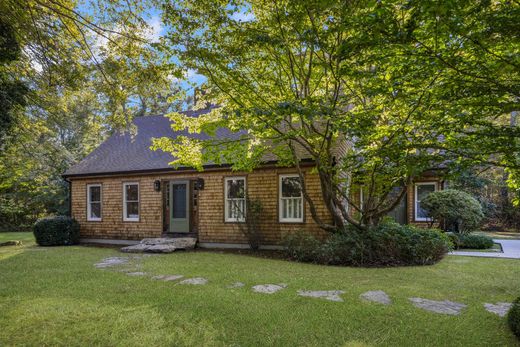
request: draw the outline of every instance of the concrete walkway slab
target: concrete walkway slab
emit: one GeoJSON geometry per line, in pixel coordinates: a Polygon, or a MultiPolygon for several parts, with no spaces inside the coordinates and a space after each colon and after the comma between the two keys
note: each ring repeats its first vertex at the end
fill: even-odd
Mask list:
{"type": "Polygon", "coordinates": [[[459,251],[454,251],[450,253],[451,255],[466,256],[480,257],[497,258],[520,259],[520,240],[512,240],[494,239],[493,241],[500,244],[502,248],[503,252],[481,252],[459,251]]]}

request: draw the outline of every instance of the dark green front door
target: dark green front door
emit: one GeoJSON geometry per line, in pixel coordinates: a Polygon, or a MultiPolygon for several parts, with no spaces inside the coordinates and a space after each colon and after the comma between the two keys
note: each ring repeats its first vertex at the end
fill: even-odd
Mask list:
{"type": "Polygon", "coordinates": [[[179,233],[186,233],[190,231],[189,194],[190,191],[189,186],[189,181],[171,181],[169,186],[170,192],[170,232],[179,233]]]}

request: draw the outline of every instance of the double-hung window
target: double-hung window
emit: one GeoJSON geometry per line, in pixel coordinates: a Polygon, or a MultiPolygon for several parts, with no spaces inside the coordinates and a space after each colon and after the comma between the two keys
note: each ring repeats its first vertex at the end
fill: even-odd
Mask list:
{"type": "Polygon", "coordinates": [[[291,175],[281,175],[279,178],[279,222],[303,222],[303,201],[302,186],[300,178],[296,173],[291,175]]]}
{"type": "Polygon", "coordinates": [[[139,183],[135,182],[128,182],[123,184],[123,221],[139,221],[139,183]]]}
{"type": "Polygon", "coordinates": [[[421,201],[425,198],[431,193],[436,191],[437,186],[437,182],[423,182],[415,184],[415,202],[414,200],[415,208],[415,221],[430,221],[431,219],[427,212],[421,207],[421,201]]]}
{"type": "Polygon", "coordinates": [[[87,184],[87,221],[102,221],[102,188],[101,184],[87,184]]]}
{"type": "Polygon", "coordinates": [[[246,177],[225,177],[225,222],[241,222],[245,221],[246,209],[246,177]]]}

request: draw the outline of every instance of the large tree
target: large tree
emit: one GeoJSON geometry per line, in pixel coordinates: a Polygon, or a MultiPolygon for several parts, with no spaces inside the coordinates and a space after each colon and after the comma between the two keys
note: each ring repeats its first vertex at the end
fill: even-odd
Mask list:
{"type": "MultiPolygon", "coordinates": [[[[133,117],[159,113],[174,109],[175,105],[170,99],[177,89],[174,77],[179,77],[176,71],[156,49],[160,44],[145,19],[145,12],[148,2],[132,1],[93,0],[79,6],[74,0],[7,0],[0,3],[0,23],[6,23],[0,42],[1,59],[7,57],[12,60],[6,70],[0,65],[1,101],[3,106],[3,81],[22,81],[25,88],[25,109],[18,111],[16,124],[8,129],[5,136],[10,140],[0,154],[0,225],[9,228],[32,222],[36,217],[51,213],[63,213],[67,212],[68,186],[60,176],[71,165],[79,161],[116,128],[128,127],[133,117]]],[[[2,106],[2,120],[6,115],[6,108],[2,106]]]]}
{"type": "Polygon", "coordinates": [[[275,153],[281,165],[291,164],[300,169],[300,161],[303,157],[314,159],[321,184],[324,201],[335,223],[329,224],[319,218],[314,207],[315,203],[303,190],[314,220],[325,230],[338,231],[348,222],[362,229],[375,224],[403,198],[409,183],[426,170],[441,167],[473,165],[504,165],[514,172],[519,169],[519,129],[504,121],[508,112],[518,107],[519,85],[518,37],[519,7],[516,2],[504,1],[362,1],[252,1],[216,2],[200,0],[164,4],[165,19],[170,29],[168,53],[178,56],[183,67],[196,70],[208,78],[202,102],[220,105],[207,115],[196,119],[173,113],[174,127],[212,134],[218,126],[246,132],[238,141],[216,139],[202,140],[187,137],[157,139],[155,145],[179,158],[177,162],[201,168],[203,162],[232,163],[234,170],[250,170],[260,165],[265,152],[275,153]],[[364,187],[366,201],[362,206],[351,200],[347,190],[354,183],[364,187]],[[358,219],[347,213],[347,203],[358,212],[358,219]],[[347,149],[342,154],[334,150],[339,146],[347,149]]]}

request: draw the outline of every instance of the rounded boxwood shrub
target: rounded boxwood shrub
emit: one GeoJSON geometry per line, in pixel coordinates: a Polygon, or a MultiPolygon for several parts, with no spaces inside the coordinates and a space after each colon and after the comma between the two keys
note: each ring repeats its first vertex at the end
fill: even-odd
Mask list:
{"type": "Polygon", "coordinates": [[[41,246],[70,245],[79,243],[80,233],[80,227],[78,222],[72,218],[64,216],[58,216],[56,217],[50,217],[38,220],[34,225],[34,230],[33,232],[37,243],[41,246]]]}
{"type": "Polygon", "coordinates": [[[421,202],[421,207],[436,221],[440,222],[444,230],[453,232],[466,233],[476,230],[479,226],[484,216],[481,204],[476,199],[466,192],[452,189],[445,190],[431,193],[421,202]]]}
{"type": "Polygon", "coordinates": [[[514,334],[520,339],[520,297],[515,300],[515,301],[513,305],[508,314],[508,322],[509,326],[514,334]]]}
{"type": "Polygon", "coordinates": [[[304,237],[300,236],[291,238],[291,242],[286,243],[288,254],[290,258],[300,261],[334,265],[365,266],[425,265],[440,261],[450,249],[451,243],[447,235],[438,230],[432,229],[423,229],[408,225],[401,225],[392,221],[384,221],[378,226],[366,231],[360,231],[354,228],[348,228],[341,233],[333,234],[322,243],[308,234],[304,237]]]}

